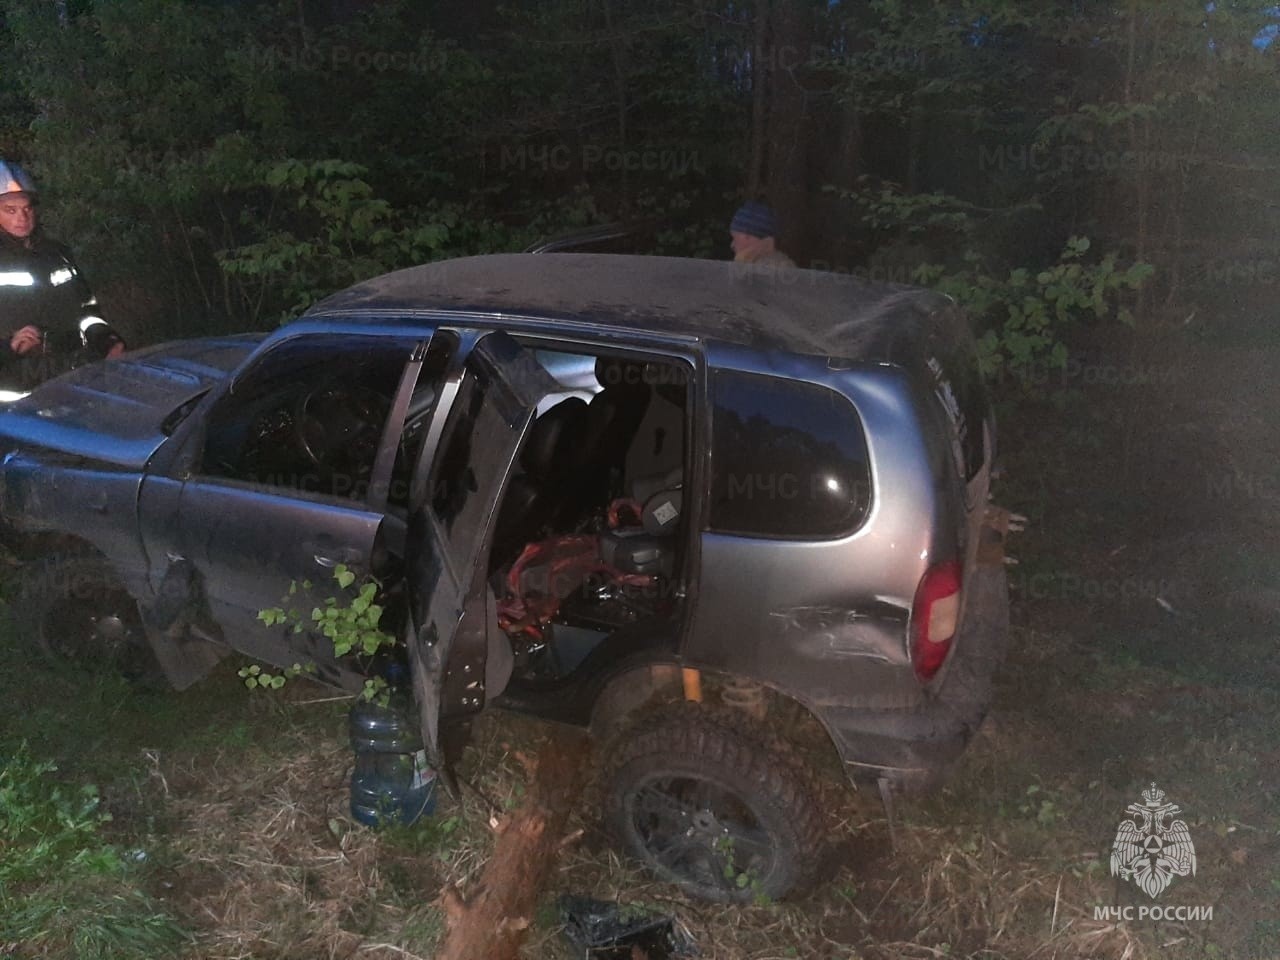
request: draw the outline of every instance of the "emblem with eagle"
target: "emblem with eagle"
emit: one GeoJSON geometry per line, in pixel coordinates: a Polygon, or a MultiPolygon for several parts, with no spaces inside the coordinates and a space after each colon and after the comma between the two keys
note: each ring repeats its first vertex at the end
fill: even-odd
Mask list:
{"type": "Polygon", "coordinates": [[[1170,884],[1175,876],[1195,875],[1196,855],[1185,820],[1169,819],[1182,811],[1176,804],[1166,801],[1166,794],[1153,783],[1142,793],[1143,804],[1130,804],[1125,811],[1134,818],[1121,821],[1113,844],[1110,861],[1111,874],[1133,882],[1153,899],[1160,895],[1170,884]]]}

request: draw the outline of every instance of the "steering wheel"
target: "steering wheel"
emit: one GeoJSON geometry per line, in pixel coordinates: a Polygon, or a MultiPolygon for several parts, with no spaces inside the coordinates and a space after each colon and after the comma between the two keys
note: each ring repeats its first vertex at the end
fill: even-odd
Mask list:
{"type": "Polygon", "coordinates": [[[331,382],[304,395],[298,403],[294,426],[297,445],[306,458],[315,465],[332,469],[338,466],[371,467],[389,406],[388,400],[368,388],[331,382]]]}

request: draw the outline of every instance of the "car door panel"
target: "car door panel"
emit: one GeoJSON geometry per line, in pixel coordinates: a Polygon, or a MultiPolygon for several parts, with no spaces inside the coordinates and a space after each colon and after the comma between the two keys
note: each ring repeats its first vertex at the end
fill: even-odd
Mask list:
{"type": "Polygon", "coordinates": [[[154,585],[159,588],[176,564],[182,564],[186,578],[229,647],[282,668],[298,663],[314,665],[319,679],[356,690],[364,680],[355,665],[336,658],[328,638],[283,626],[268,627],[258,618],[261,610],[278,606],[294,582],[300,585],[289,605],[305,613],[340,591],[332,576],[339,565],[378,576],[388,557],[387,543],[403,542],[403,521],[386,514],[387,484],[403,424],[392,419],[406,410],[405,394],[414,390],[427,345],[420,337],[327,337],[290,344],[245,373],[211,412],[209,434],[191,437],[192,445],[205,452],[192,460],[179,459],[177,476],[148,478],[141,505],[154,585]],[[306,456],[324,447],[326,422],[304,423],[311,397],[348,389],[367,392],[372,381],[381,395],[366,431],[360,470],[368,489],[360,493],[355,474],[326,473],[323,461],[308,474],[306,456]],[[313,426],[320,431],[313,447],[302,433],[313,426]],[[260,424],[285,418],[274,434],[260,424]],[[292,456],[297,467],[278,471],[292,456]],[[335,496],[347,487],[354,495],[335,496]]]}
{"type": "Polygon", "coordinates": [[[430,750],[439,757],[440,720],[475,713],[484,706],[486,650],[498,627],[486,580],[487,551],[497,510],[519,448],[541,399],[558,387],[530,354],[504,333],[494,333],[480,340],[452,385],[450,408],[438,412],[445,418],[438,446],[426,447],[419,470],[428,480],[415,479],[406,564],[410,602],[409,652],[424,736],[430,750]]]}
{"type": "Polygon", "coordinates": [[[297,662],[315,664],[319,679],[357,688],[361,685],[349,668],[340,669],[329,641],[305,632],[296,635],[284,628],[267,628],[257,619],[260,609],[279,606],[291,583],[307,581],[314,585],[294,600],[299,609],[307,610],[339,591],[332,578],[335,567],[342,563],[360,574],[370,572],[370,561],[383,516],[356,504],[299,501],[291,497],[195,479],[184,485],[180,507],[183,523],[182,554],[196,566],[213,619],[219,623],[228,642],[244,654],[284,667],[297,662]]]}

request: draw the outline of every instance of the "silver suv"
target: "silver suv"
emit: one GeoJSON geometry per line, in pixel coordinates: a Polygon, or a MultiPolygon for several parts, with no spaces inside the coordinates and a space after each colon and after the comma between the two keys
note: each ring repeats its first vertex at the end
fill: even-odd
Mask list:
{"type": "Polygon", "coordinates": [[[925,786],[948,768],[984,717],[1007,638],[1007,599],[999,536],[986,520],[994,428],[965,318],[948,299],[917,288],[866,284],[846,276],[657,257],[514,254],[449,261],[389,274],[338,293],[272,334],[166,344],[70,373],[0,412],[0,491],[9,540],[37,563],[25,627],[43,646],[81,656],[142,645],[177,687],[193,684],[229,649],[278,665],[312,661],[323,680],[356,691],[375,663],[337,655],[324,639],[259,620],[290,582],[317,579],[340,564],[378,578],[411,677],[424,738],[445,770],[461,752],[471,718],[493,705],[590,727],[610,744],[601,769],[605,815],[626,847],[658,874],[701,896],[724,900],[783,895],[811,879],[824,838],[816,777],[785,739],[803,718],[822,731],[850,777],[889,789],[925,786]]]}

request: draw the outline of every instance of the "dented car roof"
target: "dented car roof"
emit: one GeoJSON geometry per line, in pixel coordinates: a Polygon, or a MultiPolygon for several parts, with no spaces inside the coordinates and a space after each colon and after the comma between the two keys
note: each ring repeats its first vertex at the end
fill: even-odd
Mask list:
{"type": "Polygon", "coordinates": [[[848,274],[683,258],[572,253],[568,254],[503,254],[449,260],[397,271],[356,285],[315,305],[304,318],[351,320],[354,314],[385,321],[389,315],[412,316],[444,312],[519,318],[543,318],[629,333],[640,331],[761,348],[888,362],[898,360],[899,346],[925,335],[940,312],[952,304],[948,297],[914,286],[867,282],[848,274]]]}

